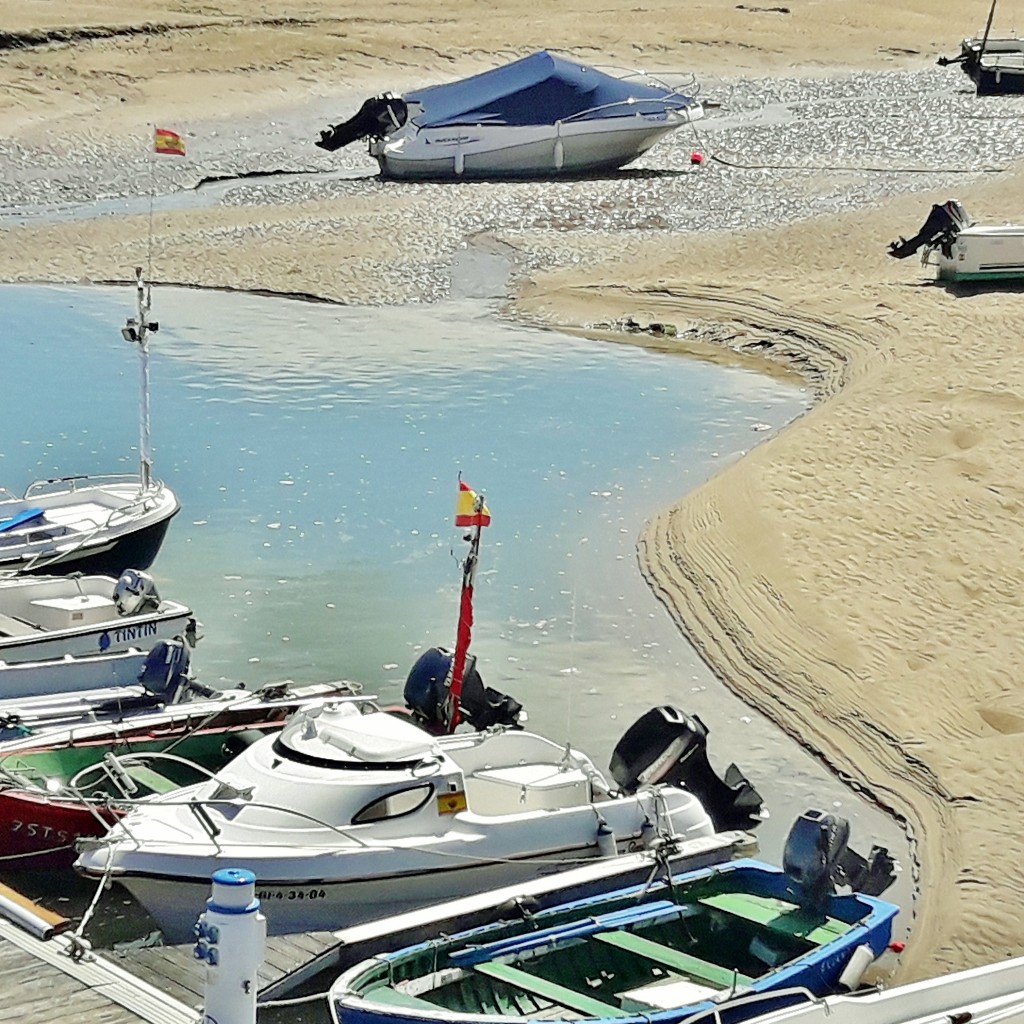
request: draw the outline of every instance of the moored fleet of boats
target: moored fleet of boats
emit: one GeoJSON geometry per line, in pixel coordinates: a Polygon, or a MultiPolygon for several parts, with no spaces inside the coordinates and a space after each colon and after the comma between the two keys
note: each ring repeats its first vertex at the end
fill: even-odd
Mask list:
{"type": "MultiPolygon", "coordinates": [[[[0,552],[25,548],[0,580],[0,875],[71,870],[103,887],[121,886],[147,911],[167,944],[195,941],[195,956],[214,970],[237,925],[247,955],[261,951],[263,935],[370,927],[373,939],[354,940],[328,1000],[336,1024],[472,1024],[601,1019],[672,1024],[686,1020],[801,1022],[835,1014],[885,1024],[948,1019],[976,1006],[983,1020],[1024,1020],[1024,980],[1019,962],[919,984],[912,999],[896,989],[858,994],[871,965],[899,948],[892,930],[900,908],[883,898],[898,870],[887,850],[874,846],[866,857],[852,851],[847,821],[810,809],[791,828],[779,866],[755,860],[753,832],[767,812],[756,787],[734,763],[721,775],[710,766],[705,723],[673,706],[655,707],[624,732],[604,772],[585,751],[529,730],[517,700],[484,685],[470,651],[474,581],[489,511],[482,497],[460,480],[455,521],[467,540],[455,646],[429,649],[410,670],[401,707],[386,707],[356,682],[284,683],[255,692],[209,688],[191,671],[198,626],[189,606],[161,599],[148,569],[178,504],[143,456],[136,499],[90,529],[53,531],[60,502],[13,509],[0,522],[0,552]],[[164,515],[158,524],[138,514],[135,545],[125,541],[135,505],[164,515]],[[220,911],[232,927],[209,926],[220,911]]],[[[145,350],[150,294],[138,274],[138,314],[124,331],[145,350]]]]}

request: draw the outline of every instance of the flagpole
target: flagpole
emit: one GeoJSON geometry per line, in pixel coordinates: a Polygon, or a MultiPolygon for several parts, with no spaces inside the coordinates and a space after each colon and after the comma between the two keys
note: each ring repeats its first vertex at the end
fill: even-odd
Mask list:
{"type": "Polygon", "coordinates": [[[146,280],[152,281],[152,256],[155,189],[155,175],[156,153],[155,143],[156,137],[156,128],[154,124],[153,129],[153,144],[150,148],[150,184],[148,230],[146,280]]]}
{"type": "Polygon", "coordinates": [[[481,495],[474,504],[474,511],[479,515],[470,538],[470,551],[463,563],[463,575],[455,650],[452,661],[449,697],[448,732],[453,732],[460,721],[460,700],[473,622],[473,594],[482,530],[479,518],[484,503],[481,495]]]}

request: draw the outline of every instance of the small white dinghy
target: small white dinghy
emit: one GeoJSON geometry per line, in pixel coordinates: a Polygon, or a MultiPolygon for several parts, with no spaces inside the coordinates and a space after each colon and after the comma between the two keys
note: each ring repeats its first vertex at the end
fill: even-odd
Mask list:
{"type": "Polygon", "coordinates": [[[958,201],[952,199],[934,205],[920,231],[910,239],[900,238],[889,245],[889,255],[900,259],[908,257],[923,248],[922,264],[937,266],[937,279],[952,282],[997,281],[1024,278],[1024,225],[1017,224],[985,225],[975,223],[958,201]]]}
{"type": "Polygon", "coordinates": [[[138,475],[70,476],[33,482],[20,496],[0,486],[0,573],[15,574],[84,572],[119,576],[126,568],[147,569],[154,562],[169,525],[181,506],[169,486],[153,477],[149,438],[149,392],[148,335],[158,329],[158,324],[149,320],[150,306],[149,286],[142,281],[141,268],[137,268],[137,314],[121,331],[127,341],[138,345],[141,369],[140,432],[140,469],[138,475]]]}
{"type": "Polygon", "coordinates": [[[1024,1024],[1024,956],[892,987],[867,987],[850,992],[818,997],[803,989],[785,990],[775,993],[741,997],[690,1019],[689,1024],[716,1024],[723,1019],[759,1024],[998,1024],[1024,1024]],[[772,1005],[783,1001],[792,1002],[790,1006],[779,1009],[772,1005]]]}
{"type": "MultiPolygon", "coordinates": [[[[254,872],[271,934],[341,927],[532,878],[591,859],[639,850],[657,839],[686,841],[719,832],[708,809],[687,785],[688,775],[708,772],[702,724],[678,713],[656,716],[666,727],[661,736],[646,715],[621,740],[611,761],[618,788],[612,786],[584,753],[536,734],[498,726],[482,732],[433,736],[406,719],[347,701],[299,711],[280,735],[259,740],[208,781],[140,804],[102,839],[84,843],[75,869],[88,878],[112,878],[126,888],[149,912],[170,942],[187,941],[206,896],[211,875],[220,868],[243,865],[254,872]]],[[[734,827],[738,801],[749,828],[761,819],[760,799],[745,780],[728,794],[721,827],[734,827]]]]}
{"type": "MultiPolygon", "coordinates": [[[[197,625],[190,607],[174,601],[161,599],[151,576],[129,569],[117,579],[109,576],[45,576],[29,575],[0,579],[0,662],[9,665],[50,662],[53,672],[47,673],[45,665],[34,673],[33,693],[61,693],[73,676],[87,683],[90,672],[69,671],[67,680],[61,681],[60,666],[75,658],[128,651],[180,636],[195,642],[197,625]]],[[[18,693],[0,692],[0,697],[14,697],[18,693]]]]}

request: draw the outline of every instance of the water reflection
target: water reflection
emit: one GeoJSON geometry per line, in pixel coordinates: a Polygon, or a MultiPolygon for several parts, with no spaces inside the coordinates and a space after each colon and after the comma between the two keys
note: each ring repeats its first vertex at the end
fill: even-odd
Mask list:
{"type": "MultiPolygon", "coordinates": [[[[485,534],[477,591],[474,647],[485,682],[522,700],[537,730],[581,744],[604,766],[619,734],[652,704],[672,703],[699,714],[711,729],[711,760],[722,766],[734,758],[762,791],[774,817],[761,831],[762,852],[775,860],[792,819],[809,806],[837,809],[851,820],[858,849],[878,840],[901,852],[902,836],[880,813],[853,797],[781,733],[719,686],[676,630],[637,572],[635,543],[646,519],[806,410],[806,391],[745,370],[503,324],[481,303],[463,300],[428,307],[352,308],[159,287],[154,293],[152,429],[157,473],[175,487],[183,505],[153,571],[163,594],[192,604],[204,626],[195,664],[207,684],[256,686],[277,679],[355,678],[386,700],[399,700],[406,672],[424,646],[454,642],[462,539],[452,526],[458,473],[486,496],[495,519],[485,534]]],[[[3,287],[13,352],[1,421],[0,483],[20,488],[32,477],[131,467],[137,457],[137,365],[118,328],[133,311],[131,290],[3,287]]]]}

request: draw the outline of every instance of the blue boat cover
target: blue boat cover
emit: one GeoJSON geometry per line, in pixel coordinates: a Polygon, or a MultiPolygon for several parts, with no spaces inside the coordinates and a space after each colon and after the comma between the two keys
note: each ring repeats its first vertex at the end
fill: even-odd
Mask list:
{"type": "Polygon", "coordinates": [[[692,103],[692,99],[671,90],[620,79],[590,67],[541,51],[505,66],[452,83],[424,88],[404,95],[406,101],[422,104],[423,111],[413,119],[421,127],[440,127],[459,124],[487,124],[521,126],[553,123],[570,117],[576,120],[663,113],[667,109],[683,110],[692,103]]]}
{"type": "Polygon", "coordinates": [[[11,517],[0,520],[0,532],[10,531],[40,518],[44,515],[44,509],[40,508],[29,508],[21,511],[11,517]]]}

